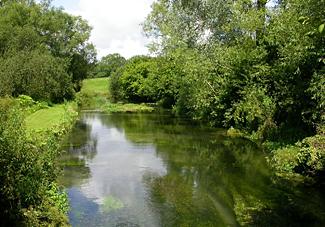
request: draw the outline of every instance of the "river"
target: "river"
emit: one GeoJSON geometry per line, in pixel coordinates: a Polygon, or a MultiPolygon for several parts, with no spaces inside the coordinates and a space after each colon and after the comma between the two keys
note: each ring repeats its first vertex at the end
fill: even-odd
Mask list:
{"type": "Polygon", "coordinates": [[[167,113],[139,114],[118,114],[82,113],[81,118],[76,124],[63,148],[67,151],[61,158],[64,168],[60,181],[67,189],[70,205],[69,219],[72,226],[229,226],[252,225],[259,226],[325,226],[325,200],[323,195],[315,189],[298,188],[286,183],[275,181],[267,165],[265,155],[257,145],[246,139],[228,137],[224,129],[214,129],[182,119],[173,117],[167,113]]]}

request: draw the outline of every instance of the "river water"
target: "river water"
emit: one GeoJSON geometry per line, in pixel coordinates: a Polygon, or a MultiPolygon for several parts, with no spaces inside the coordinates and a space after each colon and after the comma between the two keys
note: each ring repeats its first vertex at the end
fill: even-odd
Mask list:
{"type": "Polygon", "coordinates": [[[142,114],[117,114],[83,113],[75,126],[64,147],[67,152],[62,156],[61,161],[64,166],[63,177],[59,180],[67,189],[70,205],[69,218],[72,226],[235,226],[245,225],[266,226],[325,226],[325,198],[319,190],[298,188],[284,182],[276,184],[268,168],[265,156],[260,148],[248,140],[228,137],[223,129],[213,129],[182,119],[177,119],[166,113],[142,114]]]}

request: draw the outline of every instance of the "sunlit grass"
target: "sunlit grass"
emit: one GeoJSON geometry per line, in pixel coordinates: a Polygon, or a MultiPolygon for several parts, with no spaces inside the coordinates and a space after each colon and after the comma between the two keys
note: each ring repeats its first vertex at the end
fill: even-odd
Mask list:
{"type": "Polygon", "coordinates": [[[81,91],[82,92],[86,94],[97,94],[105,96],[108,96],[109,92],[109,82],[108,78],[95,78],[93,79],[86,79],[83,81],[83,85],[81,91]]]}
{"type": "Polygon", "coordinates": [[[26,117],[26,126],[28,130],[37,130],[35,131],[45,130],[49,129],[56,125],[59,125],[64,119],[67,113],[67,109],[72,109],[74,104],[72,103],[68,103],[70,104],[63,104],[55,105],[55,106],[44,109],[39,110],[36,112],[26,117]]]}
{"type": "Polygon", "coordinates": [[[27,129],[35,129],[37,130],[50,128],[61,120],[62,117],[64,117],[65,110],[64,109],[64,105],[56,105],[56,106],[46,109],[42,109],[30,115],[26,118],[26,123],[27,129]]]}

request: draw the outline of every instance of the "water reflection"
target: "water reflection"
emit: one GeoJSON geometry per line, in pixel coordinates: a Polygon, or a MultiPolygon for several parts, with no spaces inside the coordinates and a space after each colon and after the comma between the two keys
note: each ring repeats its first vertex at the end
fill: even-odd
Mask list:
{"type": "Polygon", "coordinates": [[[63,182],[68,189],[71,206],[70,221],[73,226],[230,226],[247,225],[270,226],[300,226],[324,224],[324,196],[316,190],[307,200],[305,191],[285,184],[278,185],[273,182],[264,157],[259,148],[248,140],[230,138],[226,136],[223,130],[210,129],[199,125],[195,125],[183,119],[176,119],[164,114],[118,114],[114,115],[94,114],[84,114],[68,141],[68,154],[62,158],[76,164],[66,166],[64,173],[63,182]]]}
{"type": "Polygon", "coordinates": [[[64,168],[64,176],[59,179],[66,187],[70,187],[82,184],[84,180],[88,179],[90,176],[90,170],[87,165],[87,161],[91,160],[96,154],[97,150],[97,137],[91,134],[91,124],[87,123],[84,118],[81,121],[77,122],[71,133],[66,140],[66,142],[63,146],[66,152],[61,156],[60,160],[64,168]]]}

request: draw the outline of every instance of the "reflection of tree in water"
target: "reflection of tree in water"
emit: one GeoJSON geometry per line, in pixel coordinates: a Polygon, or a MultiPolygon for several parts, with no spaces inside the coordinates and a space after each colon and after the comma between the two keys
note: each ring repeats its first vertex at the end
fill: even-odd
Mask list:
{"type": "Polygon", "coordinates": [[[74,156],[78,156],[85,159],[91,159],[96,155],[97,149],[97,135],[92,135],[91,132],[91,126],[85,122],[83,121],[78,121],[72,131],[68,139],[67,146],[67,151],[74,156]]]}
{"type": "Polygon", "coordinates": [[[63,174],[65,175],[60,178],[60,182],[67,187],[74,186],[82,183],[86,179],[90,178],[90,170],[87,165],[87,161],[94,158],[97,152],[97,138],[91,135],[91,126],[84,121],[78,121],[63,146],[65,153],[60,157],[60,161],[64,169],[63,174]]]}
{"type": "MultiPolygon", "coordinates": [[[[212,130],[189,125],[187,121],[179,121],[166,115],[134,114],[136,115],[112,115],[106,118],[106,123],[117,127],[124,131],[128,140],[134,143],[152,143],[156,145],[158,155],[165,163],[168,173],[164,176],[145,175],[144,180],[150,195],[152,209],[156,210],[161,217],[162,226],[178,226],[182,225],[195,226],[235,226],[239,224],[246,225],[271,226],[300,226],[318,224],[324,221],[324,207],[321,200],[311,201],[302,190],[292,186],[283,184],[275,184],[272,180],[271,172],[268,170],[265,158],[258,147],[249,140],[229,138],[225,136],[223,131],[212,130]]],[[[316,197],[320,194],[316,193],[312,196],[316,197]]]]}
{"type": "MultiPolygon", "coordinates": [[[[162,225],[218,226],[237,226],[236,216],[234,209],[234,192],[251,194],[255,193],[255,185],[251,186],[246,176],[239,176],[244,172],[251,171],[259,165],[257,161],[251,168],[248,163],[247,166],[241,166],[241,163],[246,161],[257,150],[253,145],[244,141],[232,147],[228,144],[227,138],[223,136],[221,132],[216,134],[204,133],[200,136],[193,132],[193,134],[166,135],[165,141],[159,141],[157,146],[158,154],[163,160],[167,167],[168,173],[166,176],[153,178],[146,180],[151,196],[152,206],[157,207],[161,216],[162,225]],[[248,152],[244,153],[239,160],[236,156],[239,148],[245,147],[248,152]],[[236,188],[243,186],[246,189],[236,188]]],[[[263,180],[266,176],[262,173],[255,174],[255,181],[263,180]]]]}
{"type": "MultiPolygon", "coordinates": [[[[146,183],[150,193],[152,205],[161,215],[162,225],[184,225],[197,226],[201,224],[205,226],[234,226],[238,224],[246,225],[271,226],[306,226],[306,224],[319,224],[324,220],[319,211],[305,209],[307,198],[297,197],[296,192],[289,188],[273,184],[265,161],[254,144],[242,139],[216,138],[209,138],[205,135],[199,139],[197,137],[187,138],[171,135],[169,142],[159,143],[157,147],[158,153],[163,159],[168,169],[167,176],[146,178],[146,183]]],[[[311,207],[314,203],[309,203],[311,207]]]]}
{"type": "MultiPolygon", "coordinates": [[[[172,118],[170,114],[163,113],[161,114],[131,113],[133,114],[117,114],[105,115],[105,117],[101,119],[103,123],[111,127],[115,127],[120,131],[124,131],[126,137],[130,142],[135,143],[144,143],[151,144],[155,142],[160,139],[160,135],[164,136],[166,134],[175,134],[188,133],[184,129],[185,125],[187,130],[191,129],[190,128],[189,122],[183,119],[172,118]]],[[[197,127],[194,128],[197,129],[197,127]]]]}

